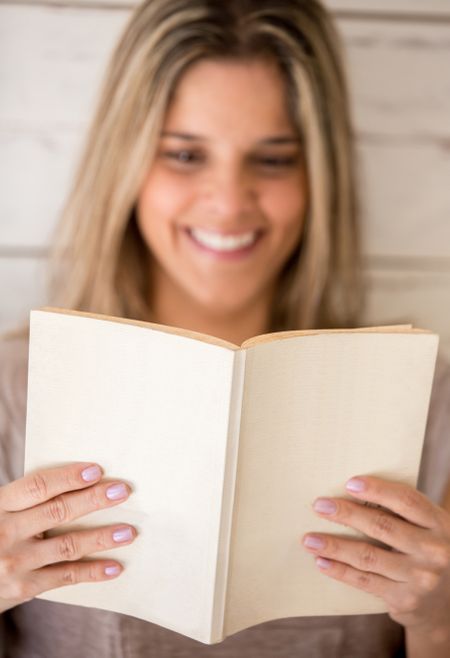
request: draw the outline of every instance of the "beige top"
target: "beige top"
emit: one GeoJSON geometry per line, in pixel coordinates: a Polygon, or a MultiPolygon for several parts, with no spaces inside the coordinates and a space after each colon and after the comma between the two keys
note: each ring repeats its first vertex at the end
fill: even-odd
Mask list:
{"type": "MultiPolygon", "coordinates": [[[[12,609],[0,616],[0,658],[127,658],[203,658],[267,658],[271,657],[346,658],[381,658],[401,654],[403,643],[402,627],[393,622],[386,614],[337,617],[286,618],[264,623],[233,635],[219,644],[208,646],[153,624],[112,612],[50,602],[36,599],[12,609]]],[[[22,476],[25,427],[27,368],[27,341],[18,339],[0,341],[0,485],[22,476]]],[[[425,447],[418,487],[437,503],[441,499],[450,473],[450,364],[439,355],[436,367],[425,439],[425,447]]]]}

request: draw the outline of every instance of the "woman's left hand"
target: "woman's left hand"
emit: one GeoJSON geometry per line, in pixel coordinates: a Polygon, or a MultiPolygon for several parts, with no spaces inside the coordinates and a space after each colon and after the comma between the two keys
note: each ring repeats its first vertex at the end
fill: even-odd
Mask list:
{"type": "Polygon", "coordinates": [[[346,489],[357,501],[342,498],[316,499],[314,509],[321,517],[355,529],[383,543],[386,547],[381,547],[362,540],[338,537],[332,534],[309,533],[303,537],[303,545],[310,552],[316,555],[316,563],[321,572],[333,578],[383,598],[387,606],[390,617],[407,628],[433,634],[446,633],[449,627],[450,595],[450,513],[432,502],[417,490],[409,486],[370,476],[362,476],[349,480],[346,489]],[[366,501],[383,507],[375,508],[360,504],[366,501]]]}

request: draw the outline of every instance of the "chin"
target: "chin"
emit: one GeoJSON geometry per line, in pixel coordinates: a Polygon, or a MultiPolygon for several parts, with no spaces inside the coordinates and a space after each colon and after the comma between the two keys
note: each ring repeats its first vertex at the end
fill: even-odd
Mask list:
{"type": "Polygon", "coordinates": [[[240,314],[247,311],[254,301],[254,297],[250,294],[244,297],[242,291],[229,291],[225,294],[218,291],[213,291],[209,294],[195,297],[195,304],[203,309],[207,313],[217,318],[226,321],[236,316],[236,320],[240,314]]]}

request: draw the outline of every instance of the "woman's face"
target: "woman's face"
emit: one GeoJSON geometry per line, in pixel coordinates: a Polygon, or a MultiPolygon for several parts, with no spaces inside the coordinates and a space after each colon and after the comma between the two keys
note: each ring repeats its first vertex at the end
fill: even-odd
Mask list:
{"type": "Polygon", "coordinates": [[[181,78],[166,116],[156,157],[139,194],[137,208],[138,225],[144,240],[154,256],[152,278],[157,291],[174,291],[187,297],[192,304],[220,315],[234,313],[271,295],[278,273],[300,239],[307,202],[307,185],[301,143],[288,115],[284,82],[274,64],[261,60],[204,60],[191,66],[181,78]]]}

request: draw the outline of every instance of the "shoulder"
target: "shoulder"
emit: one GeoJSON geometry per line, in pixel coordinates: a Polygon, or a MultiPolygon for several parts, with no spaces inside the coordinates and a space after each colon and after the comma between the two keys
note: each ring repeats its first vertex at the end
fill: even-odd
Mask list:
{"type": "Polygon", "coordinates": [[[439,353],[437,358],[430,399],[429,409],[425,432],[424,448],[422,458],[421,470],[419,480],[419,488],[427,494],[434,502],[441,502],[444,492],[450,477],[450,361],[439,353]]]}
{"type": "Polygon", "coordinates": [[[26,405],[28,366],[28,340],[27,336],[19,337],[0,336],[0,484],[20,476],[23,466],[23,457],[26,417],[26,405]]]}

